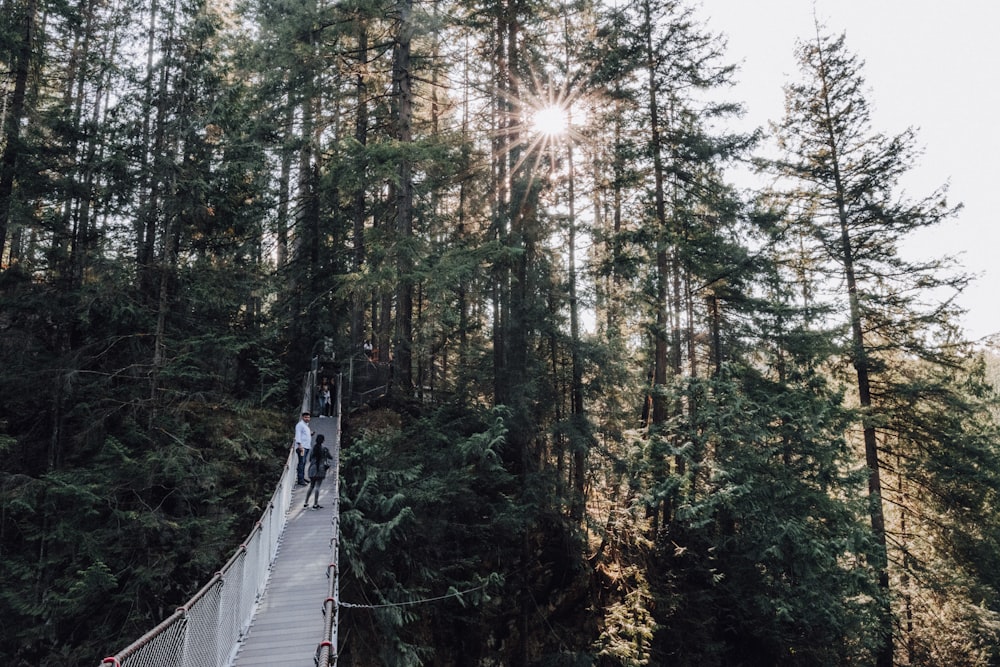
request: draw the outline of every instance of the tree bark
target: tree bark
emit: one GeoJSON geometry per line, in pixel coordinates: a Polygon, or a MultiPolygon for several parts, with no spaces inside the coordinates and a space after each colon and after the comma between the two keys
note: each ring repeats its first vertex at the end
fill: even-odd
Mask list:
{"type": "MultiPolygon", "coordinates": [[[[368,54],[368,39],[367,22],[360,16],[356,16],[357,34],[358,63],[355,78],[356,113],[354,128],[354,138],[359,148],[356,188],[354,192],[352,206],[352,270],[359,276],[365,261],[365,247],[366,187],[367,159],[365,153],[368,137],[368,101],[366,77],[368,54]]],[[[366,339],[373,338],[374,326],[367,328],[364,321],[366,299],[360,294],[354,294],[352,307],[351,338],[352,345],[359,345],[366,339]]]]}
{"type": "Polygon", "coordinates": [[[25,4],[21,29],[21,37],[15,54],[13,70],[14,86],[4,128],[4,151],[0,159],[0,269],[4,266],[2,261],[6,247],[6,241],[13,207],[15,175],[21,149],[20,130],[26,113],[25,106],[27,87],[32,57],[36,25],[38,5],[37,0],[27,0],[25,4]]]}
{"type": "Polygon", "coordinates": [[[648,110],[650,121],[650,139],[653,162],[654,190],[654,202],[657,228],[656,253],[656,299],[655,310],[653,391],[651,423],[655,426],[664,422],[667,417],[666,401],[661,392],[667,381],[668,357],[667,329],[669,320],[668,307],[668,286],[670,278],[670,267],[666,233],[666,215],[664,175],[660,128],[660,111],[657,93],[655,64],[657,55],[653,48],[652,33],[653,29],[651,9],[649,0],[644,0],[643,5],[644,20],[643,24],[648,82],[648,110]]]}
{"type": "Polygon", "coordinates": [[[412,13],[412,0],[402,0],[398,3],[399,25],[393,67],[393,76],[397,107],[397,136],[401,151],[398,168],[398,182],[396,208],[396,220],[398,276],[396,302],[396,333],[394,365],[396,383],[406,393],[411,392],[413,387],[411,358],[413,339],[413,266],[411,242],[413,222],[413,183],[411,159],[413,99],[411,61],[412,13]]]}
{"type": "MultiPolygon", "coordinates": [[[[841,159],[833,117],[825,62],[820,70],[827,146],[830,152],[837,220],[839,224],[842,263],[849,304],[853,364],[856,371],[859,403],[862,411],[864,447],[868,477],[869,513],[876,549],[874,554],[879,586],[888,600],[890,589],[888,569],[888,550],[882,492],[881,474],[876,429],[872,421],[872,402],[869,358],[864,336],[864,318],[861,308],[855,268],[854,254],[847,210],[847,190],[841,170],[841,159]]],[[[883,645],[877,653],[876,667],[892,667],[894,660],[891,618],[884,632],[883,645]]],[[[820,46],[821,62],[826,58],[820,46]]],[[[886,609],[887,619],[891,615],[886,609]]]]}

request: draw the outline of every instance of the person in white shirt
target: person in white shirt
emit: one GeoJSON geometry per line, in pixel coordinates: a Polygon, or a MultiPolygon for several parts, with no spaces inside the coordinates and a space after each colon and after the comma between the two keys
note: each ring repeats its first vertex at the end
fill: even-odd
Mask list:
{"type": "Polygon", "coordinates": [[[304,486],[307,484],[305,477],[306,468],[306,463],[310,451],[312,439],[312,432],[309,426],[311,415],[309,411],[303,411],[300,420],[296,425],[293,446],[298,456],[297,469],[297,485],[304,486]]]}

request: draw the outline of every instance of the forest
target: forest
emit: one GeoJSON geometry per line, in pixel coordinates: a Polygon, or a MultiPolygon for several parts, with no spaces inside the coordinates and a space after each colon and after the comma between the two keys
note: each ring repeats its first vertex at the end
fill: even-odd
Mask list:
{"type": "Polygon", "coordinates": [[[958,216],[945,187],[913,195],[899,185],[921,156],[915,129],[874,127],[863,59],[842,32],[821,22],[795,46],[799,70],[786,84],[784,117],[750,134],[729,130],[744,105],[729,95],[739,60],[689,0],[424,0],[0,0],[0,662],[9,667],[95,665],[160,622],[215,573],[259,517],[289,451],[305,371],[320,352],[346,370],[369,340],[393,371],[388,395],[346,416],[341,467],[342,595],[374,605],[474,590],[436,605],[389,607],[344,616],[342,665],[526,667],[895,665],[969,667],[1000,665],[1000,367],[995,346],[966,339],[955,298],[971,279],[951,257],[915,260],[900,250],[908,236],[958,216]],[[738,186],[733,174],[749,172],[761,186],[738,186]]]}

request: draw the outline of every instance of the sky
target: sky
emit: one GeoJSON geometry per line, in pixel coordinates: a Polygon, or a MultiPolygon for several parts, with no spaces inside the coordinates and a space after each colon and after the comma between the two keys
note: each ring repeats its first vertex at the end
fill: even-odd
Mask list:
{"type": "Polygon", "coordinates": [[[833,34],[846,33],[846,48],[866,63],[862,71],[869,90],[868,100],[872,108],[872,129],[891,136],[911,127],[917,131],[917,143],[924,151],[901,186],[906,198],[918,200],[949,183],[949,203],[964,205],[958,214],[932,231],[923,232],[903,249],[914,259],[952,255],[963,270],[977,277],[957,301],[968,312],[962,322],[967,337],[976,340],[1000,332],[1000,208],[992,205],[1000,190],[1000,35],[1000,2],[990,0],[701,0],[701,12],[710,30],[727,36],[729,58],[740,65],[737,84],[730,99],[745,103],[747,114],[741,122],[749,129],[783,117],[783,86],[799,75],[794,58],[795,41],[815,36],[814,16],[833,34]]]}

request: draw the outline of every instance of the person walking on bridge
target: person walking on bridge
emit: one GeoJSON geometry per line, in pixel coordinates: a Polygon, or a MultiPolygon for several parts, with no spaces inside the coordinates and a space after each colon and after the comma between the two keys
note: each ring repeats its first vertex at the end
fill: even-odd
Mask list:
{"type": "Polygon", "coordinates": [[[311,415],[309,411],[303,411],[300,419],[295,428],[295,433],[293,445],[298,457],[297,466],[297,485],[306,486],[306,481],[305,476],[307,459],[310,451],[312,439],[312,432],[309,426],[311,415]]]}
{"type": "Polygon", "coordinates": [[[321,509],[322,507],[318,502],[320,489],[330,466],[329,460],[332,460],[333,456],[324,444],[325,438],[324,434],[319,434],[316,438],[315,446],[313,447],[310,464],[308,470],[310,481],[310,485],[305,499],[304,508],[309,508],[309,496],[315,491],[313,509],[321,509]]]}

